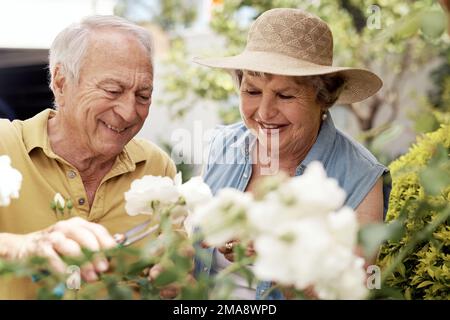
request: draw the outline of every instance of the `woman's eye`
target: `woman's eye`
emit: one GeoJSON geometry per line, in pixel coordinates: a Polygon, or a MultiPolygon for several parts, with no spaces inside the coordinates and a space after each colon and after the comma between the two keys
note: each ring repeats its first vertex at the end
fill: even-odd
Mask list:
{"type": "Polygon", "coordinates": [[[252,90],[246,90],[246,93],[252,96],[255,96],[260,94],[260,91],[252,90]]]}
{"type": "Polygon", "coordinates": [[[278,97],[283,100],[287,100],[292,99],[295,97],[293,96],[281,94],[278,94],[278,97]]]}

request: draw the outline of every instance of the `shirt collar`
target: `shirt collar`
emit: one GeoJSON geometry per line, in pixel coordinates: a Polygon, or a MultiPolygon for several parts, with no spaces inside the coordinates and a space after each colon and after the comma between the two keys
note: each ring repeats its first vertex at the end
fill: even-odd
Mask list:
{"type": "Polygon", "coordinates": [[[305,158],[300,165],[296,168],[296,175],[302,174],[306,167],[313,161],[321,161],[325,167],[328,161],[331,148],[334,144],[336,133],[336,129],[334,125],[333,121],[329,112],[327,112],[327,118],[322,122],[320,130],[316,140],[312,147],[305,158]]]}
{"type": "Polygon", "coordinates": [[[50,147],[48,139],[47,128],[48,119],[52,117],[56,114],[56,111],[51,109],[46,109],[33,117],[24,121],[23,124],[23,137],[25,146],[28,153],[29,153],[35,148],[42,148],[46,155],[54,158],[56,156],[53,152],[50,147]]]}
{"type": "MultiPolygon", "coordinates": [[[[52,151],[48,138],[47,125],[49,119],[56,115],[57,110],[49,109],[44,110],[33,117],[24,121],[23,124],[23,134],[25,146],[28,153],[29,153],[36,148],[41,148],[48,157],[62,159],[52,151]]],[[[147,156],[145,151],[133,138],[124,148],[117,158],[116,163],[120,162],[126,166],[130,171],[134,171],[137,163],[147,160],[147,156]]]]}
{"type": "MultiPolygon", "coordinates": [[[[296,170],[296,175],[302,174],[306,167],[313,161],[321,161],[325,166],[328,161],[330,149],[333,146],[336,134],[336,129],[330,113],[327,111],[327,118],[322,122],[320,130],[315,142],[305,158],[296,170]]],[[[240,136],[233,145],[238,146],[242,155],[248,158],[249,154],[249,150],[251,150],[257,138],[251,133],[251,131],[244,127],[245,129],[244,133],[240,136]]]]}

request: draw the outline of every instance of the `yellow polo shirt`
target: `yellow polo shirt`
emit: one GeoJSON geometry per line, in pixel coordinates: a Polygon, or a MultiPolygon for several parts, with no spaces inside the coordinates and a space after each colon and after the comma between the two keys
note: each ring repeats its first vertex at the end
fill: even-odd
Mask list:
{"type": "MultiPolygon", "coordinates": [[[[124,207],[124,194],[130,187],[132,181],[145,175],[166,176],[173,177],[177,171],[173,162],[164,151],[155,145],[144,140],[135,138],[129,142],[118,156],[112,168],[102,181],[95,195],[95,199],[90,210],[84,187],[80,176],[76,168],[53,152],[50,145],[47,132],[47,122],[57,111],[50,109],[46,109],[34,117],[24,121],[16,120],[12,122],[0,118],[0,155],[10,155],[12,166],[21,172],[23,176],[23,180],[19,199],[13,199],[9,207],[0,207],[0,232],[23,234],[32,232],[46,228],[59,220],[69,218],[57,215],[49,208],[54,196],[58,191],[64,197],[72,200],[74,207],[71,212],[72,217],[79,216],[89,221],[98,223],[106,227],[111,234],[125,231],[146,219],[143,215],[132,217],[126,214],[124,207]]],[[[0,299],[32,299],[36,297],[36,284],[32,283],[30,279],[8,279],[0,278],[0,299]]]]}

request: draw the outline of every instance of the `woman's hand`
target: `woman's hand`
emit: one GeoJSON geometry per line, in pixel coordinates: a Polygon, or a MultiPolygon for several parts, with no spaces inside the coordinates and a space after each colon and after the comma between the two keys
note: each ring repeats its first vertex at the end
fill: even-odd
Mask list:
{"type": "MultiPolygon", "coordinates": [[[[230,262],[234,262],[234,247],[241,241],[237,240],[228,241],[225,245],[218,248],[218,251],[224,255],[226,259],[230,261],[230,262]]],[[[252,241],[246,248],[245,256],[249,257],[254,256],[255,252],[252,241]]]]}
{"type": "MultiPolygon", "coordinates": [[[[160,288],[159,294],[161,299],[174,299],[180,294],[181,290],[181,286],[178,282],[174,282],[160,288]]],[[[164,267],[160,264],[156,264],[151,267],[144,270],[144,275],[146,275],[148,280],[152,282],[155,281],[164,270],[164,267]]],[[[185,257],[193,258],[195,254],[194,248],[190,245],[184,244],[180,249],[179,254],[185,257]]],[[[186,281],[191,284],[195,284],[195,279],[193,275],[194,269],[194,264],[192,264],[192,268],[186,276],[186,281]]]]}
{"type": "MultiPolygon", "coordinates": [[[[24,235],[0,233],[0,256],[10,260],[22,260],[34,256],[39,256],[47,259],[50,268],[54,271],[60,273],[65,273],[68,267],[61,258],[61,256],[76,257],[82,257],[82,247],[92,251],[98,251],[112,248],[117,245],[113,238],[105,228],[98,224],[89,222],[79,217],[75,217],[70,219],[58,222],[46,229],[24,235]]],[[[85,281],[90,282],[98,280],[98,273],[105,272],[109,267],[109,263],[105,257],[98,255],[94,260],[81,266],[81,276],[85,281]]]]}

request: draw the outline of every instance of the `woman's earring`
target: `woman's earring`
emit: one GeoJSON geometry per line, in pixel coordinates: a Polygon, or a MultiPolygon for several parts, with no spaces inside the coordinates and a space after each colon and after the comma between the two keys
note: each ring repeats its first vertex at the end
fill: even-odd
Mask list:
{"type": "Polygon", "coordinates": [[[323,113],[321,119],[322,117],[322,121],[325,121],[326,120],[328,116],[327,117],[327,113],[323,112],[325,113],[323,113]]]}

